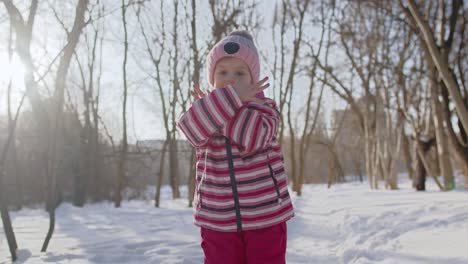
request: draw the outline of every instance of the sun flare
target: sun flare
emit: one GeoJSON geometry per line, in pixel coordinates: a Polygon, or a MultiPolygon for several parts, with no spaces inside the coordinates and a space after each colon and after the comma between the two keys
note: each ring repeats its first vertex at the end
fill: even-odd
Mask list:
{"type": "Polygon", "coordinates": [[[16,87],[21,86],[23,83],[24,72],[25,72],[23,64],[17,56],[12,56],[11,62],[6,54],[0,54],[0,82],[3,87],[11,80],[12,84],[16,87]]]}

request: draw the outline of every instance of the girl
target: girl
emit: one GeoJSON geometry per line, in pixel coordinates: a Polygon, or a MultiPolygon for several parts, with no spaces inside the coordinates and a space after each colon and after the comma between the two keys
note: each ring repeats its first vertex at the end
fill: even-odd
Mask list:
{"type": "Polygon", "coordinates": [[[269,87],[268,76],[259,81],[260,64],[259,56],[251,35],[244,31],[235,31],[216,44],[208,55],[207,62],[208,81],[212,89],[206,94],[195,84],[192,93],[195,100],[189,109],[180,116],[177,125],[197,151],[197,161],[194,223],[201,228],[202,246],[205,256],[204,261],[209,264],[226,263],[240,264],[245,263],[285,263],[287,232],[286,221],[293,217],[294,213],[287,186],[287,176],[284,171],[283,156],[276,137],[280,116],[275,101],[264,96],[263,90],[269,87]]]}

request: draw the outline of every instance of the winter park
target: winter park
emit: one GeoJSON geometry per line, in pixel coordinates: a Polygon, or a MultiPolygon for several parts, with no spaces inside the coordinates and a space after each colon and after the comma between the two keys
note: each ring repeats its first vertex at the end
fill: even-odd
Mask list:
{"type": "Polygon", "coordinates": [[[468,264],[468,117],[467,2],[462,0],[329,1],[321,0],[171,0],[65,0],[0,0],[0,259],[0,263],[84,263],[222,263],[407,264],[468,264]]]}

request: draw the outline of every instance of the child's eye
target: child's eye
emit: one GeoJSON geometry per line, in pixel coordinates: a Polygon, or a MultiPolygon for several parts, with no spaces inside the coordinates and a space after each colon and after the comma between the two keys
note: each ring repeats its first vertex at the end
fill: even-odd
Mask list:
{"type": "Polygon", "coordinates": [[[219,74],[224,75],[228,72],[225,71],[222,71],[218,72],[219,74]]]}
{"type": "Polygon", "coordinates": [[[237,72],[235,73],[239,76],[243,76],[244,74],[244,72],[237,72]]]}

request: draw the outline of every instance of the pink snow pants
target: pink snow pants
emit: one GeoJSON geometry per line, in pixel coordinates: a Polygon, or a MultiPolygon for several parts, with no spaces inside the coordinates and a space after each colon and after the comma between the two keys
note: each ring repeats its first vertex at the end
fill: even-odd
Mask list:
{"type": "Polygon", "coordinates": [[[204,264],[286,264],[285,259],[287,239],[287,226],[285,222],[273,226],[262,229],[237,232],[221,232],[210,230],[205,228],[201,228],[201,234],[202,240],[201,245],[204,252],[204,264]]]}

